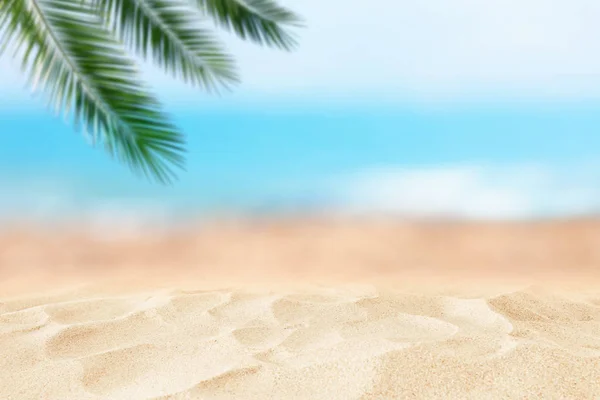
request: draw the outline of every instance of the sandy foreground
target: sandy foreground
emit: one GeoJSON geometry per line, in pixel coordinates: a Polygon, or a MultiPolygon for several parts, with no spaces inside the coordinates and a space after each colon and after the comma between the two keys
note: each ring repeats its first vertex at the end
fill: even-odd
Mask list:
{"type": "Polygon", "coordinates": [[[0,399],[326,399],[600,399],[600,220],[509,224],[423,223],[356,221],[282,220],[225,224],[127,236],[91,234],[81,229],[45,229],[22,226],[4,230],[0,237],[0,399]]]}

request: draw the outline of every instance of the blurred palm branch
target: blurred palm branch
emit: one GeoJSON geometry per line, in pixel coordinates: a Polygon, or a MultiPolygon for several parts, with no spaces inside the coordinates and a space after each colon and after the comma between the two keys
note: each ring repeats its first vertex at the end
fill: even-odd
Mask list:
{"type": "Polygon", "coordinates": [[[134,56],[154,64],[170,75],[192,85],[212,92],[229,88],[239,81],[234,62],[212,31],[202,27],[206,19],[244,39],[263,45],[291,51],[297,42],[289,29],[300,25],[300,20],[295,14],[271,0],[0,0],[0,56],[10,49],[13,57],[18,59],[34,90],[38,88],[45,94],[51,107],[73,120],[75,127],[91,139],[94,144],[100,144],[114,157],[125,163],[135,172],[164,183],[169,183],[177,177],[176,170],[185,169],[186,138],[170,120],[160,103],[142,80],[134,56]]]}

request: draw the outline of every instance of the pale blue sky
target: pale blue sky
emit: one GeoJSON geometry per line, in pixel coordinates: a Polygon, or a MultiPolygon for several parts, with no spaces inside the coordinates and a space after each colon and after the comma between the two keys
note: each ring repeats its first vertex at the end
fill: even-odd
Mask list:
{"type": "Polygon", "coordinates": [[[193,91],[146,66],[146,75],[189,138],[189,167],[175,186],[167,189],[138,180],[99,151],[91,149],[73,131],[30,96],[14,62],[0,58],[0,178],[7,193],[2,199],[5,211],[33,210],[45,215],[80,207],[138,208],[140,198],[151,210],[193,208],[205,211],[307,207],[329,207],[338,211],[387,211],[408,214],[445,214],[490,218],[512,218],[597,212],[600,204],[600,46],[599,3],[591,1],[491,0],[433,0],[414,2],[383,0],[375,2],[347,1],[287,0],[307,19],[307,28],[299,32],[300,48],[291,54],[261,49],[226,38],[227,45],[237,57],[244,83],[233,92],[218,99],[193,91]]]}

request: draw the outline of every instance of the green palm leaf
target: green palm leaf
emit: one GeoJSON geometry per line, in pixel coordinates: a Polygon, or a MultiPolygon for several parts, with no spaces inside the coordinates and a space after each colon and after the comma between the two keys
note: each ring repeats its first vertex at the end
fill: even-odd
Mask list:
{"type": "Polygon", "coordinates": [[[75,123],[96,141],[102,142],[110,153],[129,165],[133,170],[153,177],[162,182],[168,182],[174,177],[172,167],[183,167],[184,140],[160,109],[160,105],[139,81],[136,66],[125,54],[120,44],[112,38],[93,9],[82,3],[69,0],[10,0],[12,8],[2,26],[19,51],[25,49],[24,65],[35,85],[40,84],[47,95],[50,104],[66,111],[73,107],[75,123]]]}
{"type": "Polygon", "coordinates": [[[276,47],[286,50],[292,49],[296,44],[296,39],[284,26],[300,26],[300,19],[288,9],[280,6],[273,0],[190,0],[196,3],[201,10],[212,16],[224,27],[235,32],[239,36],[244,39],[250,39],[258,43],[276,47]]]}
{"type": "Polygon", "coordinates": [[[185,81],[211,90],[237,82],[238,78],[235,72],[232,59],[224,53],[223,48],[210,32],[201,28],[201,17],[194,9],[190,9],[189,4],[176,0],[92,0],[93,4],[101,10],[110,26],[127,45],[145,58],[150,58],[168,73],[185,81]]]}
{"type": "Polygon", "coordinates": [[[47,97],[49,104],[67,116],[71,114],[77,128],[82,128],[94,143],[101,143],[110,154],[129,165],[132,170],[154,178],[161,182],[169,182],[175,177],[174,169],[184,167],[185,143],[183,137],[162,111],[161,106],[139,79],[138,69],[123,48],[123,42],[143,57],[151,59],[166,71],[183,80],[209,89],[226,86],[237,81],[232,61],[212,35],[200,27],[201,17],[198,12],[211,16],[222,25],[233,30],[240,36],[260,43],[288,49],[295,43],[293,37],[283,26],[298,25],[298,19],[289,11],[276,5],[272,0],[195,0],[196,10],[182,0],[0,0],[0,56],[11,46],[34,88],[40,87],[47,97]]]}

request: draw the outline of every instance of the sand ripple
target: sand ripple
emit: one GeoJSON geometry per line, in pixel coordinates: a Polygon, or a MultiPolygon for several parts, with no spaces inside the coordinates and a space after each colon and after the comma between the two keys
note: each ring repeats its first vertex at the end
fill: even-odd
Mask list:
{"type": "Polygon", "coordinates": [[[201,292],[174,290],[101,297],[78,294],[27,299],[4,299],[0,321],[0,398],[5,399],[287,399],[400,399],[454,398],[459,399],[520,398],[590,399],[600,397],[600,293],[558,294],[534,288],[475,298],[437,294],[421,295],[375,288],[314,287],[295,290],[267,291],[234,288],[201,292]]]}

